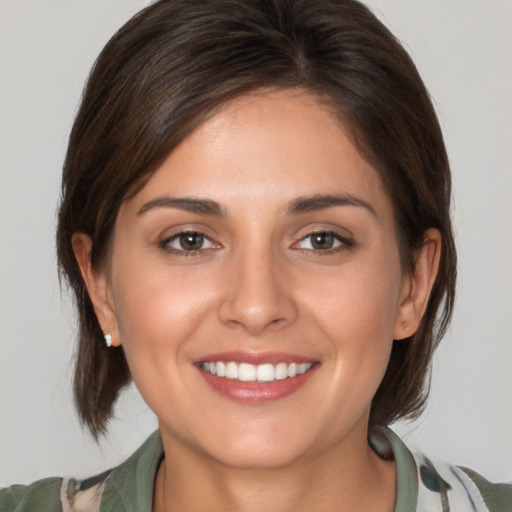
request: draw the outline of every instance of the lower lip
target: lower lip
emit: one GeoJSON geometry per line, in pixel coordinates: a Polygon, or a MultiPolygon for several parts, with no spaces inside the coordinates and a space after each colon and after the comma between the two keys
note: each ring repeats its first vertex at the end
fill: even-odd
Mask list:
{"type": "Polygon", "coordinates": [[[223,377],[218,377],[203,371],[199,367],[198,370],[211,388],[216,392],[233,401],[242,403],[255,404],[259,404],[278,400],[290,395],[299,390],[307,381],[318,367],[315,363],[312,368],[303,374],[296,376],[270,382],[243,382],[236,379],[230,379],[223,377]]]}

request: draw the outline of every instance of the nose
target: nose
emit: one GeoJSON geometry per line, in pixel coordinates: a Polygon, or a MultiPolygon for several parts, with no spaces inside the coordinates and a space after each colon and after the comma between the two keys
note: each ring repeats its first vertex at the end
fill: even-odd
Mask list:
{"type": "Polygon", "coordinates": [[[283,262],[279,263],[270,250],[262,251],[247,247],[235,256],[229,270],[225,276],[225,289],[219,309],[220,321],[230,326],[245,329],[251,336],[258,336],[269,330],[278,330],[293,323],[296,319],[298,314],[297,306],[293,296],[293,286],[283,267],[283,262]]]}

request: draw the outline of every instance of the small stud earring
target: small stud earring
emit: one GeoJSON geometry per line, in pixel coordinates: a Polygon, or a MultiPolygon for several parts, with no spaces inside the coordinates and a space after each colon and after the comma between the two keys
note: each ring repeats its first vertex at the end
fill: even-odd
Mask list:
{"type": "Polygon", "coordinates": [[[112,335],[109,333],[105,334],[104,336],[107,348],[112,346],[112,335]]]}

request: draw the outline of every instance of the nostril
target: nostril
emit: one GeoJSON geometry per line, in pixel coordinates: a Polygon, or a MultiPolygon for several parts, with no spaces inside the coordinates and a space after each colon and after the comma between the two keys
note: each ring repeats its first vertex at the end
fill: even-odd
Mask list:
{"type": "Polygon", "coordinates": [[[281,311],[273,310],[269,308],[253,308],[242,309],[233,304],[224,304],[220,312],[221,321],[232,328],[240,328],[245,330],[251,335],[256,336],[269,329],[274,329],[279,328],[293,322],[295,317],[290,307],[290,314],[285,314],[281,311]]]}
{"type": "Polygon", "coordinates": [[[243,251],[237,254],[236,262],[230,270],[233,278],[229,282],[224,281],[225,288],[221,292],[219,307],[219,316],[222,322],[232,327],[242,328],[252,335],[257,335],[269,328],[276,329],[295,321],[297,314],[297,308],[293,296],[293,289],[290,289],[289,280],[284,280],[285,273],[276,268],[277,263],[271,256],[270,252],[255,248],[245,247],[243,251]]]}

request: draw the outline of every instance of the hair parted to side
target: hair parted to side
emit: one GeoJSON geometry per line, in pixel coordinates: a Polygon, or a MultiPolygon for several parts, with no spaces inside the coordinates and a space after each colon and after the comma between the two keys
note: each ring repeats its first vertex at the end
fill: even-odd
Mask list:
{"type": "Polygon", "coordinates": [[[75,294],[79,326],[74,385],[74,394],[79,416],[96,438],[104,432],[120,390],[132,379],[122,348],[107,348],[72,249],[71,238],[76,231],[88,234],[93,242],[91,262],[97,269],[106,264],[116,219],[122,201],[142,187],[169,154],[194,129],[226,101],[262,88],[300,88],[311,92],[336,112],[362,153],[381,176],[393,203],[403,269],[411,272],[426,229],[437,228],[442,235],[442,252],[439,272],[420,329],[408,339],[394,342],[389,367],[372,403],[370,427],[382,427],[400,418],[414,418],[422,411],[427,396],[431,357],[450,320],[455,296],[456,256],[450,217],[450,171],[441,131],[428,93],[410,57],[394,37],[363,4],[353,0],[160,0],[137,14],[109,41],[97,60],[88,81],[70,137],[63,173],[62,196],[57,234],[59,269],[75,294]]]}

